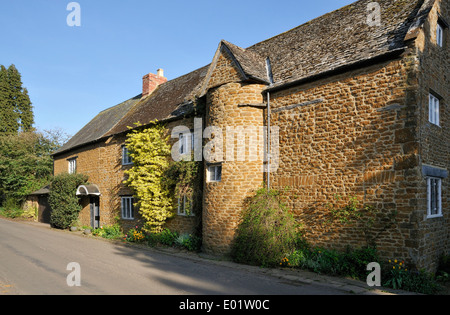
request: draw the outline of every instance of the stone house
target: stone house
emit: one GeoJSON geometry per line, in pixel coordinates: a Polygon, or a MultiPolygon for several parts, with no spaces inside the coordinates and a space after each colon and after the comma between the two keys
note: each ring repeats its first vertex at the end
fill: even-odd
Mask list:
{"type": "Polygon", "coordinates": [[[137,122],[145,124],[156,119],[167,124],[168,133],[178,126],[187,126],[186,136],[171,140],[180,148],[188,143],[184,139],[208,140],[219,139],[228,144],[203,161],[204,173],[202,213],[187,216],[179,205],[177,215],[167,223],[168,228],[188,233],[200,222],[205,252],[224,254],[229,251],[245,198],[265,183],[276,189],[286,189],[286,202],[297,219],[305,228],[305,237],[316,245],[338,247],[366,245],[366,239],[358,227],[345,225],[326,226],[327,206],[337,194],[345,198],[355,197],[361,204],[370,205],[381,213],[381,225],[374,227],[375,242],[382,257],[402,259],[419,268],[435,269],[440,254],[449,254],[449,138],[449,106],[450,94],[449,39],[449,0],[361,0],[245,49],[224,40],[220,42],[211,64],[167,82],[161,71],[143,77],[143,93],[100,113],[54,154],[54,172],[80,172],[88,175],[91,185],[77,189],[84,207],[80,217],[81,222],[94,226],[111,224],[117,216],[124,227],[139,224],[139,213],[133,207],[133,192],[123,185],[124,173],[131,165],[124,142],[129,128],[137,122]],[[200,103],[205,105],[203,111],[197,110],[200,103]],[[270,141],[260,142],[269,135],[270,141]],[[197,129],[204,130],[198,137],[197,129]],[[251,144],[257,145],[256,154],[251,144]]]}

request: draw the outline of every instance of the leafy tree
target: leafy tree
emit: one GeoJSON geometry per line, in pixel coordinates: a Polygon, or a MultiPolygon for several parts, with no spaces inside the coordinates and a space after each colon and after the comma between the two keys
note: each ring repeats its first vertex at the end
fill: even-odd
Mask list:
{"type": "Polygon", "coordinates": [[[10,90],[8,75],[7,70],[3,65],[0,65],[0,132],[5,133],[9,133],[18,130],[17,121],[17,116],[14,111],[14,107],[11,105],[10,90]]]}
{"type": "Polygon", "coordinates": [[[143,228],[148,232],[155,233],[161,232],[165,221],[173,215],[173,202],[170,191],[164,183],[164,175],[169,165],[170,147],[166,133],[165,126],[156,122],[149,127],[142,130],[139,128],[132,130],[127,137],[126,144],[133,161],[133,167],[127,171],[128,179],[124,182],[133,190],[138,201],[139,212],[146,221],[146,223],[143,228]]]}
{"type": "Polygon", "coordinates": [[[50,154],[63,144],[60,141],[63,136],[61,131],[52,131],[38,132],[33,128],[34,120],[32,106],[27,89],[22,87],[21,75],[13,64],[7,68],[0,64],[0,200],[3,204],[6,200],[19,205],[29,193],[40,188],[48,183],[53,171],[53,163],[50,154]]]}
{"type": "Polygon", "coordinates": [[[49,147],[49,151],[48,152],[52,153],[55,151],[67,142],[71,137],[70,135],[66,133],[63,129],[59,128],[52,128],[54,129],[45,130],[44,129],[42,133],[47,140],[48,140],[51,147],[49,147]]]}
{"type": "Polygon", "coordinates": [[[20,131],[31,131],[34,121],[34,117],[32,109],[32,104],[29,97],[27,89],[22,87],[21,75],[15,66],[12,64],[7,68],[2,65],[0,67],[0,132],[7,133],[17,133],[20,131]]]}
{"type": "Polygon", "coordinates": [[[79,199],[76,195],[76,190],[79,185],[87,184],[88,176],[81,174],[75,174],[61,173],[51,179],[50,190],[48,201],[52,210],[50,220],[53,227],[64,229],[69,227],[77,220],[82,207],[79,202],[79,199]]]}
{"type": "Polygon", "coordinates": [[[51,176],[53,171],[53,162],[50,154],[55,148],[55,144],[41,133],[32,131],[34,132],[21,132],[18,134],[0,134],[0,196],[4,199],[9,197],[15,200],[19,203],[31,192],[40,188],[49,182],[51,176]]]}

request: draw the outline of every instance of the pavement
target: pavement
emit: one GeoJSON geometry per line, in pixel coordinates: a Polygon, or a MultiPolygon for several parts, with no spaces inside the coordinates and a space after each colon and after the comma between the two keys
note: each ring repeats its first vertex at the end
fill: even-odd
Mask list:
{"type": "MultiPolygon", "coordinates": [[[[324,290],[331,289],[339,291],[343,294],[368,295],[421,295],[417,293],[382,287],[369,287],[364,281],[341,277],[330,276],[293,268],[264,268],[236,263],[222,256],[215,256],[202,253],[196,253],[176,248],[168,247],[152,247],[153,250],[159,251],[165,254],[196,261],[201,261],[237,269],[244,270],[251,273],[257,273],[272,277],[277,278],[283,283],[304,285],[313,284],[316,286],[323,286],[324,290]]],[[[49,224],[31,221],[19,221],[21,222],[42,228],[51,228],[49,224]]],[[[60,231],[64,233],[78,234],[82,237],[90,237],[99,239],[101,241],[111,241],[99,237],[95,237],[91,235],[86,236],[82,231],[73,232],[67,231],[60,231]]],[[[9,285],[0,283],[0,291],[8,291],[12,289],[9,285]]],[[[124,246],[130,246],[148,248],[144,245],[126,243],[124,246]]]]}
{"type": "Polygon", "coordinates": [[[243,270],[254,273],[260,273],[277,278],[285,283],[305,285],[312,284],[316,286],[323,286],[325,290],[330,289],[334,289],[340,291],[344,294],[367,295],[417,295],[417,293],[410,292],[381,287],[369,287],[365,282],[358,280],[348,278],[331,276],[315,273],[310,271],[291,268],[264,268],[234,263],[226,258],[209,255],[202,253],[192,253],[181,251],[177,249],[167,248],[160,248],[160,250],[172,255],[183,256],[188,259],[208,260],[210,262],[220,265],[243,270]]]}

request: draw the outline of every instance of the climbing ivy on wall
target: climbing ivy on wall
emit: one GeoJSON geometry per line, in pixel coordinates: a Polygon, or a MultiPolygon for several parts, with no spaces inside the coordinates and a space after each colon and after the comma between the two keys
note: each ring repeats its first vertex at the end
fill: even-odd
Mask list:
{"type": "Polygon", "coordinates": [[[169,166],[171,149],[169,144],[165,126],[155,121],[144,129],[140,128],[136,128],[129,132],[126,140],[126,144],[133,162],[132,168],[125,173],[129,176],[124,183],[134,191],[140,213],[145,220],[144,230],[151,233],[160,233],[167,219],[173,216],[173,198],[168,188],[165,184],[163,175],[169,166]]]}
{"type": "Polygon", "coordinates": [[[194,161],[179,161],[177,162],[171,161],[164,175],[165,180],[165,184],[177,200],[184,197],[189,201],[185,206],[185,211],[188,216],[194,213],[198,215],[201,210],[202,194],[202,163],[194,161]]]}

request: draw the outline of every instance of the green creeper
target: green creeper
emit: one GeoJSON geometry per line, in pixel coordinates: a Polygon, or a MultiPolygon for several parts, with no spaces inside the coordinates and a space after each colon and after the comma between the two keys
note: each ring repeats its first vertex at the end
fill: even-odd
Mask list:
{"type": "Polygon", "coordinates": [[[164,182],[164,176],[165,172],[169,166],[170,148],[164,125],[156,122],[149,127],[144,129],[138,128],[132,130],[127,136],[126,145],[129,151],[133,161],[133,166],[130,170],[126,171],[128,178],[125,182],[134,192],[138,203],[140,213],[146,222],[143,228],[146,231],[152,233],[160,233],[164,224],[167,219],[173,216],[173,203],[171,194],[164,182]]]}

